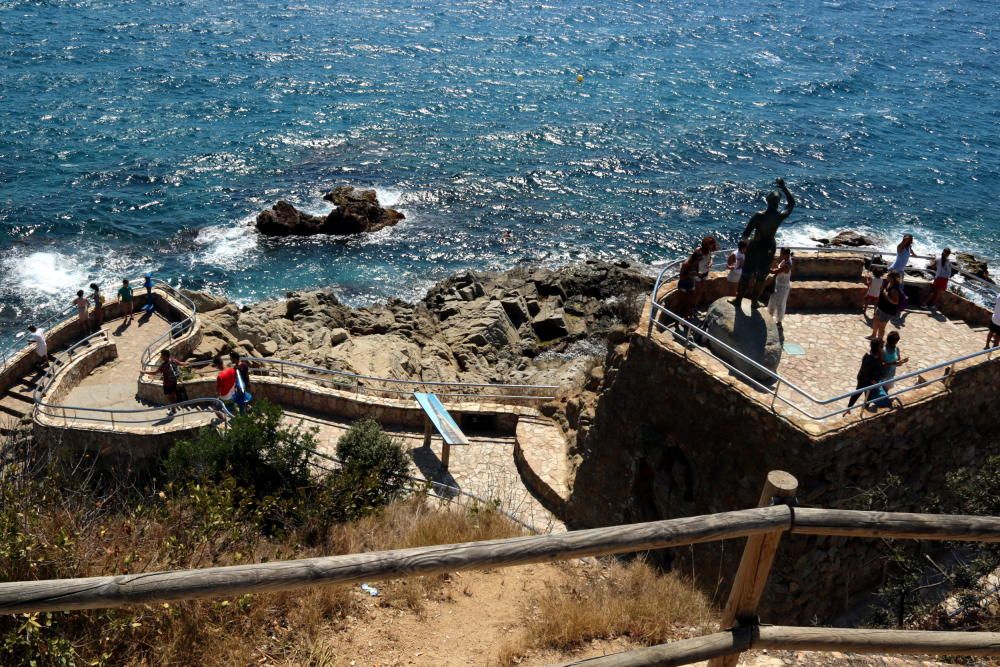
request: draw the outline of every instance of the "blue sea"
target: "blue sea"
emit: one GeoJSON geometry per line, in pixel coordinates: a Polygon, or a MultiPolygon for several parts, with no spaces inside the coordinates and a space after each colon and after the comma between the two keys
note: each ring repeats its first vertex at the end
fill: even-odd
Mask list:
{"type": "Polygon", "coordinates": [[[107,286],[150,269],[165,279],[251,301],[301,288],[335,285],[350,303],[419,296],[433,281],[461,269],[502,269],[525,263],[561,264],[591,256],[654,263],[676,256],[708,232],[733,241],[776,176],[785,177],[800,203],[783,237],[794,244],[847,227],[874,232],[889,242],[906,230],[916,234],[918,252],[934,252],[946,243],[996,260],[1000,252],[1000,138],[1000,5],[991,0],[910,0],[763,2],[758,0],[639,2],[355,0],[351,2],[186,0],[0,1],[0,333],[7,333],[68,304],[77,289],[96,279],[107,286]],[[315,213],[328,210],[321,193],[340,184],[371,187],[408,217],[401,225],[359,238],[264,239],[247,226],[257,213],[282,198],[315,213]]]}

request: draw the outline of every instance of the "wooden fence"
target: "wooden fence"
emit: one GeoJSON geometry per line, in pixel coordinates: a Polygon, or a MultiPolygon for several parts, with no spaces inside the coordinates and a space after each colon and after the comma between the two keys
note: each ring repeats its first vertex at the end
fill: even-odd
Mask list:
{"type": "Polygon", "coordinates": [[[721,621],[723,632],[569,664],[611,666],[683,665],[710,659],[710,667],[730,667],[736,664],[739,654],[751,648],[920,654],[1000,656],[1000,633],[912,631],[761,626],[756,613],[783,533],[874,538],[1000,542],[1000,517],[984,517],[798,508],[793,505],[798,483],[789,473],[773,471],[768,475],[758,508],[677,519],[547,535],[245,565],[103,577],[0,583],[0,613],[25,613],[104,608],[178,600],[214,598],[293,589],[313,585],[357,583],[382,578],[405,577],[642,551],[744,537],[748,540],[721,621]]]}

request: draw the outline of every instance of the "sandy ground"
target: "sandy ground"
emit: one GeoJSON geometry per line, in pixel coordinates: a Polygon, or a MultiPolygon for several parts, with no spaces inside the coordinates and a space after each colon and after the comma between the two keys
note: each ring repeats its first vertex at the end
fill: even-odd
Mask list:
{"type": "MultiPolygon", "coordinates": [[[[321,638],[320,651],[332,664],[356,667],[388,667],[406,665],[445,667],[472,666],[496,666],[504,643],[517,637],[527,621],[531,599],[545,590],[545,583],[565,580],[566,572],[552,565],[532,565],[491,571],[454,574],[416,610],[407,606],[401,581],[384,585],[374,584],[379,591],[378,598],[357,591],[363,611],[347,620],[347,627],[321,638]]],[[[877,656],[783,652],[772,651],[747,653],[739,664],[749,667],[821,666],[826,667],[923,667],[943,664],[928,660],[877,656]]],[[[515,663],[525,667],[549,665],[629,650],[640,646],[624,638],[589,642],[575,652],[531,651],[515,663]]]]}

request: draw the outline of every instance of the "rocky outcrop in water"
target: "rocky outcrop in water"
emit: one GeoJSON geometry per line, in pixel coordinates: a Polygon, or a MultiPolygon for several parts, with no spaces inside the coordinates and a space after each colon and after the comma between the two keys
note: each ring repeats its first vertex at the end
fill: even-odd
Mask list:
{"type": "Polygon", "coordinates": [[[254,224],[260,233],[270,236],[300,236],[321,234],[336,235],[348,235],[374,232],[397,223],[405,217],[401,212],[380,206],[375,190],[358,190],[350,186],[336,188],[325,195],[324,199],[334,204],[335,208],[325,216],[318,216],[300,211],[287,201],[278,201],[273,207],[259,213],[254,224]]]}
{"type": "Polygon", "coordinates": [[[213,297],[192,292],[199,304],[199,316],[204,337],[194,356],[203,357],[234,349],[253,355],[268,356],[362,374],[405,379],[456,381],[553,384],[579,387],[585,384],[596,357],[605,354],[604,338],[623,323],[634,324],[653,280],[633,264],[590,261],[560,269],[517,269],[503,273],[466,272],[439,282],[416,304],[395,299],[358,309],[343,304],[332,291],[290,292],[284,300],[264,302],[241,308],[213,297]]]}
{"type": "Polygon", "coordinates": [[[876,246],[878,243],[876,239],[860,233],[852,231],[843,231],[830,238],[816,238],[812,239],[823,246],[838,247],[853,247],[876,246]]]}

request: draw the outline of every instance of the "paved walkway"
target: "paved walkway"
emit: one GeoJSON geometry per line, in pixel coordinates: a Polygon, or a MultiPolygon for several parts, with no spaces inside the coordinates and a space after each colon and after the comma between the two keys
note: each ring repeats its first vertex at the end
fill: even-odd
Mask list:
{"type": "MultiPolygon", "coordinates": [[[[438,482],[461,490],[488,502],[496,502],[499,508],[540,532],[562,532],[566,527],[527,490],[514,461],[514,437],[498,435],[469,435],[470,446],[451,446],[448,472],[440,469],[441,439],[436,434],[429,449],[423,446],[424,433],[389,427],[385,427],[386,432],[402,443],[409,452],[412,460],[411,475],[420,479],[438,482]]],[[[333,421],[328,417],[318,417],[304,412],[285,409],[286,422],[316,431],[320,452],[332,457],[336,457],[336,441],[350,428],[350,421],[333,421]]],[[[320,459],[317,463],[331,465],[320,459]]],[[[442,490],[437,495],[447,495],[442,490]]]]}
{"type": "Polygon", "coordinates": [[[136,380],[142,353],[154,340],[169,331],[170,324],[161,314],[155,313],[150,316],[134,318],[129,324],[120,319],[105,323],[104,328],[109,333],[109,341],[117,346],[118,358],[101,365],[70,391],[62,402],[67,405],[83,407],[120,409],[127,410],[148,408],[136,399],[137,387],[136,380]]]}
{"type": "MultiPolygon", "coordinates": [[[[388,432],[408,449],[412,459],[411,474],[416,478],[440,483],[499,506],[502,510],[541,532],[564,531],[564,525],[529,492],[516,466],[514,452],[516,438],[512,435],[478,435],[469,437],[471,445],[451,447],[449,471],[440,469],[441,439],[435,436],[429,448],[423,447],[423,433],[388,427],[388,432]]],[[[117,413],[114,422],[121,425],[130,421],[150,425],[175,423],[179,420],[197,419],[209,423],[213,417],[204,410],[184,411],[170,416],[166,409],[154,408],[138,401],[136,381],[141,355],[150,344],[169,330],[170,324],[161,314],[155,314],[126,324],[120,319],[107,322],[104,326],[118,351],[118,358],[99,366],[70,391],[60,403],[67,406],[124,410],[144,410],[139,414],[117,413]]],[[[527,419],[530,426],[528,437],[544,445],[534,453],[532,464],[544,468],[541,477],[559,481],[552,484],[558,492],[565,493],[566,462],[564,437],[554,421],[527,419]],[[549,456],[557,457],[559,461],[541,461],[549,456]]],[[[336,441],[350,428],[350,422],[286,409],[286,421],[316,430],[320,452],[335,457],[336,441]]],[[[447,490],[439,489],[436,495],[457,502],[472,502],[466,495],[450,498],[447,490]]],[[[90,413],[69,409],[65,412],[70,419],[86,417],[90,413]]],[[[27,391],[25,407],[30,411],[31,397],[27,391]]],[[[8,399],[24,402],[20,396],[8,399]]]]}
{"type": "MultiPolygon", "coordinates": [[[[870,326],[860,313],[792,313],[785,316],[784,325],[784,352],[777,372],[818,398],[829,398],[854,390],[861,360],[869,346],[870,326]]],[[[956,357],[982,350],[985,340],[985,331],[968,326],[964,321],[951,320],[940,314],[922,310],[911,310],[901,319],[889,324],[885,333],[895,330],[900,334],[899,351],[910,360],[897,370],[898,376],[943,362],[956,357]]],[[[846,407],[846,399],[838,405],[817,406],[789,390],[780,391],[780,395],[815,413],[828,412],[838,407],[846,407]]],[[[914,378],[898,383],[897,389],[917,384],[914,378]]],[[[942,376],[943,370],[927,373],[926,379],[942,376]]]]}

